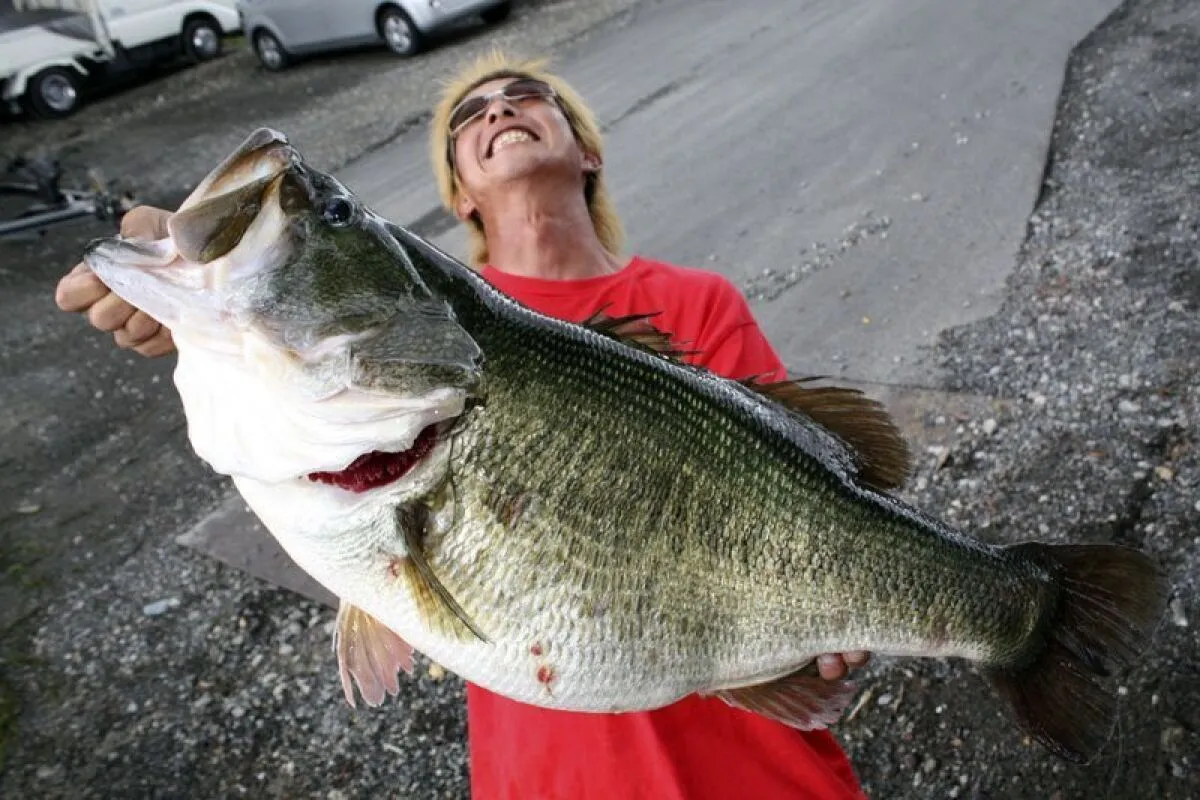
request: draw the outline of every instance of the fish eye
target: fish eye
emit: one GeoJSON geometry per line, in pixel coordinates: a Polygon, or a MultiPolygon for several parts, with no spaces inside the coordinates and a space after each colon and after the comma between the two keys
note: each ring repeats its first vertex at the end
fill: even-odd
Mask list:
{"type": "Polygon", "coordinates": [[[336,227],[341,227],[349,223],[352,219],[354,210],[352,204],[344,198],[340,197],[334,197],[327,201],[324,205],[321,212],[323,219],[328,223],[336,227]]]}

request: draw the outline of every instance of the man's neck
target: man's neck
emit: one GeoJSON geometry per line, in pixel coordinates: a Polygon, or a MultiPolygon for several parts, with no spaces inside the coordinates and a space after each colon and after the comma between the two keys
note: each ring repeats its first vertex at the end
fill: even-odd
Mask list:
{"type": "Polygon", "coordinates": [[[577,202],[563,202],[563,193],[557,192],[542,197],[530,192],[513,192],[502,201],[489,204],[495,211],[484,219],[490,264],[495,268],[509,274],[556,280],[574,280],[601,276],[619,271],[624,264],[606,251],[597,236],[586,206],[581,196],[577,202]]]}

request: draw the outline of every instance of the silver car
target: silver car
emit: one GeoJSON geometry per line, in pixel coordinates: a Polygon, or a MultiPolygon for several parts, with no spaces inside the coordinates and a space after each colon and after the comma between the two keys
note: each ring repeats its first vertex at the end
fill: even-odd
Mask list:
{"type": "Polygon", "coordinates": [[[429,34],[467,16],[478,15],[488,24],[496,24],[506,18],[511,10],[512,0],[342,0],[238,0],[237,7],[242,19],[242,29],[263,66],[271,71],[285,69],[297,56],[382,42],[396,55],[409,56],[418,52],[429,34]]]}

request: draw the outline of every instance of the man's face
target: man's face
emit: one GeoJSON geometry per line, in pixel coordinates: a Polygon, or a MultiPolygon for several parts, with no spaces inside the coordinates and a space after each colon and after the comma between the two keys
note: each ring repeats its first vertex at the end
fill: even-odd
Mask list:
{"type": "Polygon", "coordinates": [[[451,115],[452,152],[462,191],[458,210],[461,216],[469,216],[485,198],[508,182],[519,179],[573,175],[582,180],[583,172],[598,167],[598,159],[583,153],[565,116],[545,85],[523,79],[503,78],[483,83],[467,93],[451,115]],[[478,98],[486,100],[481,107],[478,98]]]}

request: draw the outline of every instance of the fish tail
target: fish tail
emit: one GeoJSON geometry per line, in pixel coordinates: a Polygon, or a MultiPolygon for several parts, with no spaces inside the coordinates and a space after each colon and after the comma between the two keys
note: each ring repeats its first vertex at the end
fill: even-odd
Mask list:
{"type": "Polygon", "coordinates": [[[1109,738],[1116,719],[1116,696],[1099,681],[1135,660],[1147,647],[1162,617],[1170,589],[1165,576],[1150,556],[1136,550],[1114,545],[1050,545],[1027,543],[1008,548],[1013,554],[1035,560],[1056,576],[1057,600],[1049,610],[1036,646],[1015,664],[989,669],[992,684],[1011,706],[1022,729],[1050,751],[1070,761],[1084,763],[1090,760],[1109,738]]]}

